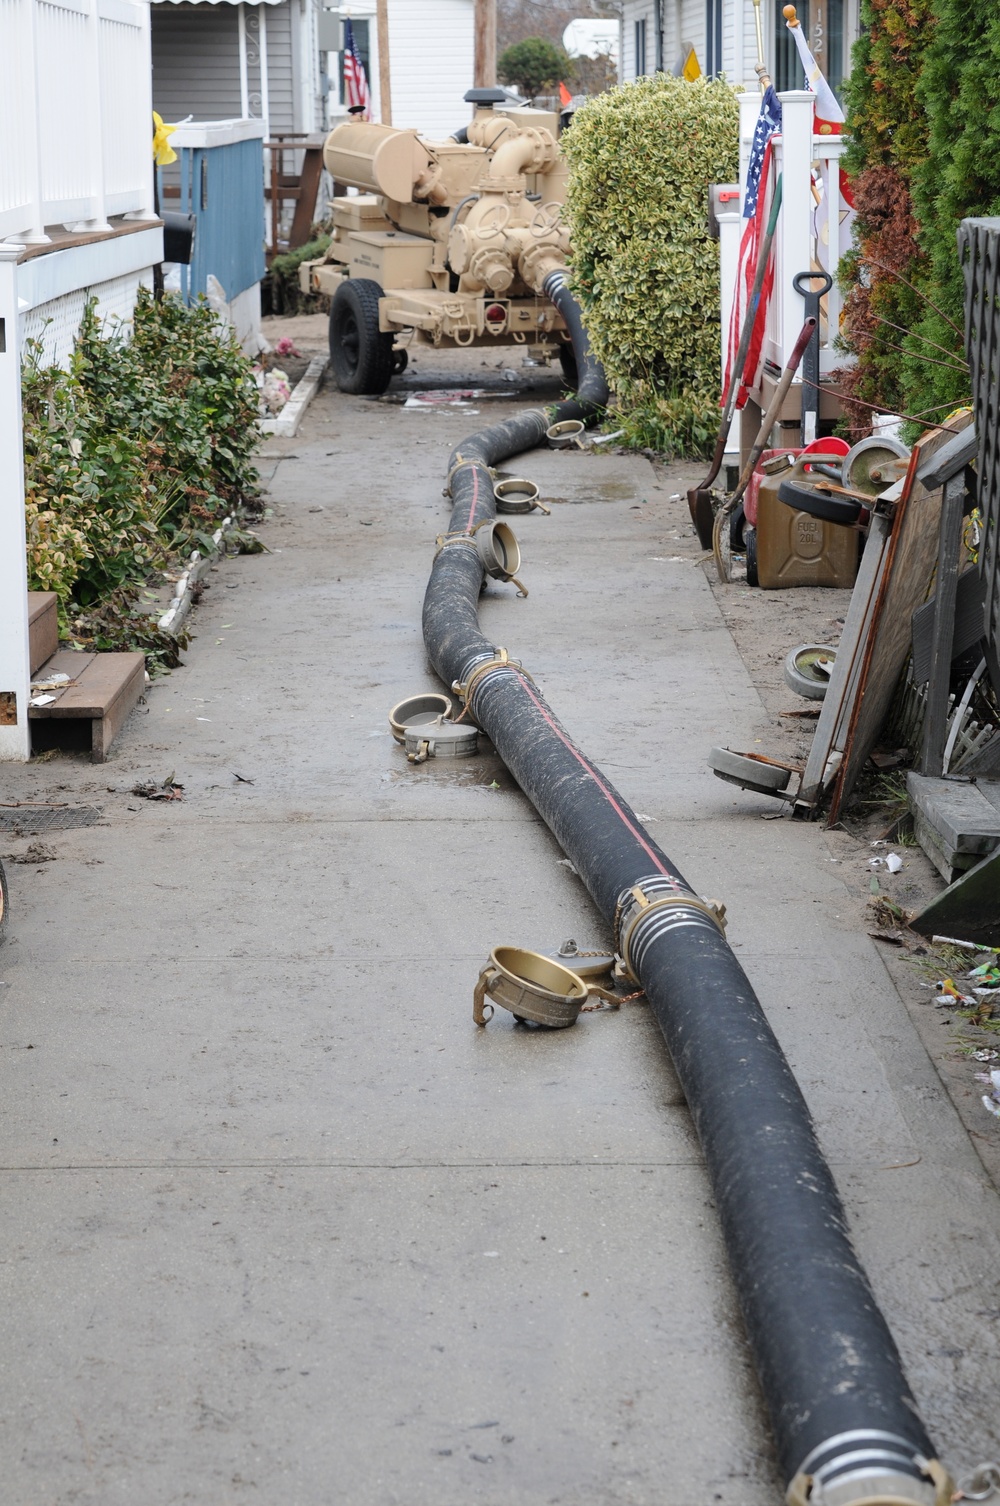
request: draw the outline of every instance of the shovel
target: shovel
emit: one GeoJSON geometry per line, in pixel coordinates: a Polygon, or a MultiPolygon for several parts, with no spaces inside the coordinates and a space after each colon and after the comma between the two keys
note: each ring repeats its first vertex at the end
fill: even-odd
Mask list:
{"type": "Polygon", "coordinates": [[[689,490],[687,495],[691,517],[703,549],[712,547],[713,514],[711,488],[720,470],[742,380],[742,376],[775,233],[778,215],[782,201],[782,175],[778,174],[774,196],[757,263],[756,272],[745,315],[736,357],[731,368],[729,385],[725,395],[717,440],[709,472],[700,485],[689,490]]]}

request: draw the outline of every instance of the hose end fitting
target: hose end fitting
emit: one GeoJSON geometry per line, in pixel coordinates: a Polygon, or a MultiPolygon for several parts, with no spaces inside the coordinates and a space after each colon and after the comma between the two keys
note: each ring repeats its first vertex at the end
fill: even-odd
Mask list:
{"type": "Polygon", "coordinates": [[[928,1460],[910,1442],[891,1433],[865,1429],[839,1434],[811,1451],[786,1489],[786,1506],[949,1506],[956,1486],[938,1459],[928,1460]]]}
{"type": "Polygon", "coordinates": [[[715,935],[724,935],[726,907],[720,902],[703,899],[692,892],[680,879],[668,874],[657,874],[642,879],[618,896],[614,924],[615,946],[625,972],[634,982],[639,983],[643,955],[650,944],[667,932],[681,927],[706,929],[715,935]]]}

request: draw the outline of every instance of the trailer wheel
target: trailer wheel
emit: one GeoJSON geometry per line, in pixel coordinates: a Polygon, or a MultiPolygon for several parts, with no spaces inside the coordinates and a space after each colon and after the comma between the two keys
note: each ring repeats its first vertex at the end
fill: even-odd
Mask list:
{"type": "Polygon", "coordinates": [[[376,395],[386,391],[393,374],[393,335],[379,330],[379,300],[383,296],[381,287],[371,279],[347,278],[338,287],[332,302],[329,325],[329,342],[331,363],[338,388],[346,393],[376,395]]]}

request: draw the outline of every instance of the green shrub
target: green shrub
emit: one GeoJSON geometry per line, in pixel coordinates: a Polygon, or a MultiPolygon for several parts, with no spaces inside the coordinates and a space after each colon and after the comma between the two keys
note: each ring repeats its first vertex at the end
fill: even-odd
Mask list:
{"type": "Polygon", "coordinates": [[[308,312],[318,308],[321,295],[307,295],[302,292],[299,285],[299,268],[303,261],[320,259],[330,246],[331,235],[323,233],[310,240],[306,245],[273,258],[270,270],[271,313],[279,315],[290,315],[302,312],[308,312]]]}
{"type": "Polygon", "coordinates": [[[637,430],[659,434],[658,447],[673,453],[701,453],[717,428],[720,391],[720,301],[718,244],[709,237],[707,225],[708,184],[734,180],[738,172],[738,105],[733,91],[723,80],[689,82],[669,76],[647,76],[591,99],[577,114],[562,143],[570,168],[567,210],[571,235],[573,287],[582,304],[587,331],[626,417],[635,409],[637,430]]]}
{"type": "Polygon", "coordinates": [[[256,491],[257,475],[250,461],[258,440],[256,387],[250,363],[204,302],[189,309],[173,297],[158,301],[141,289],[131,339],[124,330],[103,331],[91,304],[86,311],[68,369],[41,366],[39,347],[30,345],[22,374],[29,585],[58,593],[63,624],[73,612],[137,589],[156,563],[213,531],[217,521],[256,491]]]}
{"type": "Polygon", "coordinates": [[[551,88],[572,71],[571,61],[563,49],[542,37],[532,37],[508,47],[501,55],[497,64],[497,76],[503,82],[517,86],[525,97],[532,98],[544,90],[551,88]]]}

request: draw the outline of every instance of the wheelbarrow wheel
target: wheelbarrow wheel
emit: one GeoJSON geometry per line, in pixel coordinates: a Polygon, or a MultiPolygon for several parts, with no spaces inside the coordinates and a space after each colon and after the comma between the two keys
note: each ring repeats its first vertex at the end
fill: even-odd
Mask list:
{"type": "Polygon", "coordinates": [[[759,587],[756,528],[748,524],[744,530],[744,541],[746,561],[746,579],[748,586],[759,587]]]}
{"type": "Polygon", "coordinates": [[[836,649],[827,645],[815,644],[805,644],[791,650],[786,659],[783,672],[786,685],[797,694],[811,700],[821,700],[825,698],[836,656],[836,649]],[[823,664],[829,667],[825,671],[823,664]]]}
{"type": "Polygon", "coordinates": [[[710,750],[709,764],[716,776],[739,787],[759,793],[778,796],[785,790],[791,779],[791,770],[779,765],[762,762],[754,758],[727,749],[715,747],[710,750]]]}

